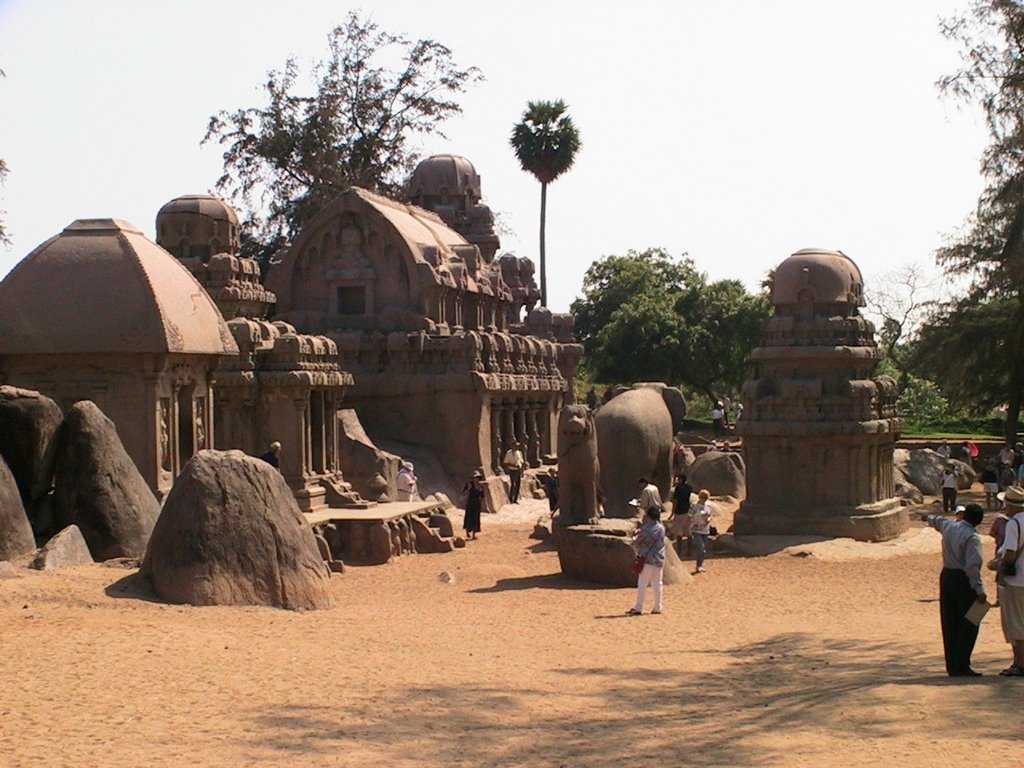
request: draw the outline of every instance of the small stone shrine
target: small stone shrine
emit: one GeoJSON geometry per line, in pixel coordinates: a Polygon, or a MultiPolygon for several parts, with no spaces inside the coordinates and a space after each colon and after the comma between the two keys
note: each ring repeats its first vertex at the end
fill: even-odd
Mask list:
{"type": "Polygon", "coordinates": [[[128,222],[114,219],[79,219],[29,253],[0,284],[0,382],[40,391],[57,401],[65,411],[77,400],[93,400],[116,425],[123,444],[148,485],[159,497],[166,493],[183,466],[195,452],[211,446],[213,431],[213,371],[223,359],[238,356],[237,344],[213,301],[185,268],[128,222]]]}
{"type": "Polygon", "coordinates": [[[735,534],[795,534],[848,537],[874,542],[895,537],[905,529],[908,521],[894,492],[893,452],[900,425],[895,409],[896,389],[891,378],[875,375],[881,354],[876,344],[873,324],[859,314],[864,303],[862,274],[856,264],[840,251],[800,250],[781,263],[774,273],[772,289],[774,316],[766,322],[760,346],[749,356],[750,377],[743,387],[743,413],[736,430],[742,436],[747,470],[747,496],[735,518],[735,534]]]}

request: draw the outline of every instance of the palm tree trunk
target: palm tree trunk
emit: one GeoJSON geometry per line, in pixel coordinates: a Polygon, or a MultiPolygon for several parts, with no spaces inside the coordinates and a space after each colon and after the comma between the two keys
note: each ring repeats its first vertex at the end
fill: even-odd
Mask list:
{"type": "Polygon", "coordinates": [[[541,188],[540,227],[540,243],[539,247],[541,280],[540,291],[541,289],[541,306],[547,307],[546,270],[545,238],[546,220],[546,190],[547,184],[542,181],[541,188]]]}

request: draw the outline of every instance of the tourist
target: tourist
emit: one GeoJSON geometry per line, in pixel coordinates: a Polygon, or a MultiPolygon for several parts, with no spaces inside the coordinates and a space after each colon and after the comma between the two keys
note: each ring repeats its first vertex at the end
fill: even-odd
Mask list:
{"type": "Polygon", "coordinates": [[[989,535],[994,539],[997,553],[1002,547],[1005,536],[1005,531],[1009,518],[1004,512],[1000,511],[995,516],[990,527],[989,535]]]}
{"type": "Polygon", "coordinates": [[[677,516],[683,515],[689,512],[691,504],[692,488],[689,483],[685,474],[680,474],[673,490],[673,514],[677,516]]]}
{"type": "Polygon", "coordinates": [[[975,528],[983,521],[983,511],[979,505],[971,504],[964,508],[962,519],[952,519],[937,515],[924,515],[925,522],[942,533],[943,568],[940,575],[940,617],[947,674],[952,677],[973,676],[981,675],[970,667],[971,658],[978,634],[978,626],[967,620],[966,615],[974,602],[985,603],[987,598],[981,576],[982,551],[980,538],[975,528]]]}
{"type": "Polygon", "coordinates": [[[1012,446],[1008,442],[1002,446],[998,454],[998,461],[1001,476],[1004,467],[1011,467],[1013,462],[1014,454],[1012,446]]]}
{"type": "Polygon", "coordinates": [[[644,607],[646,588],[652,586],[654,594],[654,603],[652,614],[661,614],[663,610],[662,595],[662,577],[665,558],[665,546],[666,538],[664,526],[660,522],[661,504],[646,509],[644,522],[639,529],[633,543],[638,560],[642,559],[643,566],[638,576],[636,604],[627,611],[627,615],[636,616],[642,615],[644,607]]]}
{"type": "Polygon", "coordinates": [[[648,481],[645,477],[641,477],[638,481],[638,485],[640,492],[638,499],[630,502],[631,506],[636,506],[640,512],[645,512],[652,508],[656,508],[661,512],[663,505],[658,487],[653,483],[648,481]]]}
{"type": "Polygon", "coordinates": [[[990,459],[986,464],[984,469],[981,474],[981,480],[985,495],[985,501],[986,509],[992,510],[994,506],[998,506],[997,494],[999,493],[998,476],[995,469],[994,462],[990,459]]]}
{"type": "Polygon", "coordinates": [[[464,522],[464,529],[469,540],[475,540],[481,529],[481,516],[484,494],[484,472],[479,469],[474,472],[473,479],[462,489],[466,495],[464,522]]]}
{"type": "Polygon", "coordinates": [[[959,449],[960,456],[959,457],[961,461],[973,467],[973,455],[970,442],[965,440],[962,443],[959,449]]]}
{"type": "Polygon", "coordinates": [[[519,496],[523,471],[525,464],[525,459],[522,450],[522,444],[513,440],[510,448],[506,453],[503,459],[503,466],[510,478],[510,482],[509,499],[512,504],[517,503],[519,496]]]}
{"type": "Polygon", "coordinates": [[[715,435],[721,435],[725,433],[724,418],[724,411],[722,403],[717,400],[711,412],[711,416],[713,424],[713,431],[715,435]]]}
{"type": "Polygon", "coordinates": [[[410,462],[406,461],[402,461],[396,480],[396,484],[399,501],[411,501],[417,496],[417,480],[414,470],[414,465],[410,462]]]}
{"type": "Polygon", "coordinates": [[[1016,477],[1015,472],[1011,465],[1001,465],[999,483],[1000,491],[1004,491],[1011,486],[1015,484],[1016,477]]]}
{"type": "Polygon", "coordinates": [[[1018,484],[1024,484],[1024,443],[1020,442],[1017,442],[1014,451],[1014,467],[1016,482],[1018,484]]]}
{"type": "Polygon", "coordinates": [[[279,469],[280,465],[279,455],[283,446],[279,441],[274,441],[269,446],[269,450],[260,456],[258,457],[263,461],[278,469],[279,469]]]}
{"type": "Polygon", "coordinates": [[[537,474],[537,479],[544,489],[548,499],[550,513],[554,514],[558,510],[559,504],[559,481],[556,473],[547,472],[537,474]]]}
{"type": "Polygon", "coordinates": [[[997,592],[1004,638],[1011,645],[1013,657],[1011,666],[999,673],[1004,676],[1024,676],[1024,557],[1024,536],[1021,531],[1024,508],[1024,488],[1012,486],[1001,495],[1009,521],[1005,526],[1005,535],[999,548],[995,565],[998,572],[997,581],[997,592]]]}
{"type": "Polygon", "coordinates": [[[735,408],[735,422],[737,423],[741,418],[743,414],[744,407],[742,402],[737,402],[735,408]]]}
{"type": "Polygon", "coordinates": [[[690,535],[695,549],[696,569],[697,574],[705,572],[704,562],[708,547],[708,543],[711,532],[711,520],[715,513],[714,509],[709,500],[710,494],[705,488],[698,493],[698,500],[689,510],[690,522],[690,535]]]}
{"type": "Polygon", "coordinates": [[[949,514],[955,511],[956,507],[957,495],[958,489],[956,476],[952,466],[947,465],[943,471],[942,484],[942,506],[944,514],[949,514]]]}
{"type": "Polygon", "coordinates": [[[944,441],[936,451],[946,462],[950,459],[951,455],[951,449],[949,445],[948,441],[944,441]]]}

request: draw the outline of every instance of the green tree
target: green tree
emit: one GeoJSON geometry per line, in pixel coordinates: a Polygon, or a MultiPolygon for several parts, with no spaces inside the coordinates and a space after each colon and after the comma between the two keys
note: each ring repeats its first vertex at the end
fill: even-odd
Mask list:
{"type": "MultiPolygon", "coordinates": [[[[1020,353],[1024,335],[1024,7],[1014,0],[974,0],[966,12],[943,21],[942,30],[948,38],[961,44],[962,68],[939,81],[941,91],[959,101],[981,106],[991,138],[980,163],[985,182],[975,213],[936,255],[949,276],[966,278],[970,284],[964,296],[940,308],[931,322],[939,328],[928,335],[933,339],[944,338],[963,352],[959,365],[981,360],[982,348],[986,370],[975,369],[970,373],[985,379],[984,386],[959,379],[958,373],[949,370],[940,382],[945,392],[950,385],[957,386],[958,396],[987,389],[986,402],[1007,403],[1006,436],[1016,435],[1024,389],[1024,357],[1020,353]],[[971,339],[982,347],[959,346],[971,339]]],[[[948,360],[949,349],[938,349],[933,342],[925,348],[948,360]]]]}
{"type": "Polygon", "coordinates": [[[313,93],[300,93],[299,66],[293,58],[286,61],[282,69],[269,72],[263,88],[267,101],[261,106],[221,112],[211,117],[203,143],[215,141],[224,147],[224,171],[216,187],[239,203],[244,210],[243,246],[247,254],[265,259],[296,234],[304,222],[327,201],[351,186],[361,186],[395,198],[403,195],[403,184],[417,161],[413,140],[441,132],[443,122],[462,111],[455,98],[482,77],[476,67],[457,68],[447,47],[431,39],[413,40],[383,31],[375,23],[353,12],[328,35],[329,56],[312,66],[313,93]]]}
{"type": "Polygon", "coordinates": [[[771,310],[765,294],[751,295],[738,280],[709,281],[685,255],[675,260],[666,251],[657,248],[604,257],[593,264],[584,276],[583,295],[572,304],[578,335],[587,350],[587,363],[596,379],[609,383],[655,380],[678,382],[706,394],[712,399],[739,389],[745,374],[747,357],[757,342],[763,325],[771,310]]]}
{"type": "Polygon", "coordinates": [[[541,304],[547,306],[546,271],[546,186],[570,169],[581,146],[580,134],[567,112],[568,108],[563,100],[529,102],[520,122],[514,126],[510,143],[523,169],[533,175],[541,184],[539,252],[541,272],[541,304]]]}

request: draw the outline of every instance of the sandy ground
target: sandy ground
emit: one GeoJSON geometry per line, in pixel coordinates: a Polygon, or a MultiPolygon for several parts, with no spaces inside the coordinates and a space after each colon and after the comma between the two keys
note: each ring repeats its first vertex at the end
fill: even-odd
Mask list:
{"type": "Polygon", "coordinates": [[[625,619],[633,590],[592,588],[561,579],[554,551],[527,538],[537,511],[526,504],[496,520],[485,515],[483,538],[455,554],[407,556],[386,567],[354,568],[331,581],[338,608],[303,615],[271,609],[169,607],[146,598],[133,572],[100,566],[0,580],[0,766],[570,766],[872,766],[1019,765],[1024,759],[1018,735],[1024,683],[994,675],[1008,660],[995,612],[985,622],[974,661],[987,676],[967,682],[943,676],[936,599],[939,556],[931,553],[833,563],[814,557],[720,558],[688,585],[667,588],[667,614],[625,619]],[[452,585],[438,579],[443,570],[455,575],[452,585]]]}

